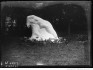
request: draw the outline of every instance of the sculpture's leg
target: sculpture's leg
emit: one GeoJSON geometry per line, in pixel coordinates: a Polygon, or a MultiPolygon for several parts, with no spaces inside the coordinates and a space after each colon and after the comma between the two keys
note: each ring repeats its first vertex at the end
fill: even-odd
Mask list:
{"type": "Polygon", "coordinates": [[[41,28],[45,28],[47,32],[51,34],[57,39],[58,39],[57,33],[56,32],[50,22],[46,21],[42,21],[42,25],[39,21],[38,23],[40,27],[41,28]],[[46,24],[47,24],[47,25],[46,26],[46,24]]]}

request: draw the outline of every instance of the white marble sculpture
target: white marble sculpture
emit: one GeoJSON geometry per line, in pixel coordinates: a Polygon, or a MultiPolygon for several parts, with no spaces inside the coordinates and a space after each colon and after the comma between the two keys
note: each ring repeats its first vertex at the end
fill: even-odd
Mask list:
{"type": "Polygon", "coordinates": [[[32,34],[30,38],[28,39],[33,40],[34,39],[38,41],[42,41],[50,39],[52,41],[59,39],[58,38],[57,34],[50,22],[39,17],[34,15],[31,15],[27,16],[27,23],[26,23],[28,28],[29,27],[31,26],[32,30],[32,34]]]}

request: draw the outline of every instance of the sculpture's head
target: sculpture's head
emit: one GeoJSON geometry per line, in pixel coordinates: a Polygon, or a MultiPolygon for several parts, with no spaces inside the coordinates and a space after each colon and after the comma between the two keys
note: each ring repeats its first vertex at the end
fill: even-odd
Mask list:
{"type": "Polygon", "coordinates": [[[26,22],[27,27],[31,27],[30,26],[38,23],[38,19],[35,15],[31,15],[27,17],[27,24],[26,22]]]}

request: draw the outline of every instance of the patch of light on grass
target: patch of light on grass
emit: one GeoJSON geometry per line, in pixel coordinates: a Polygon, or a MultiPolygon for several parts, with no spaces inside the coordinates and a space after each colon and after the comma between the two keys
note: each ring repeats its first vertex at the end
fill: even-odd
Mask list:
{"type": "Polygon", "coordinates": [[[46,65],[40,62],[37,62],[36,65],[46,65]]]}

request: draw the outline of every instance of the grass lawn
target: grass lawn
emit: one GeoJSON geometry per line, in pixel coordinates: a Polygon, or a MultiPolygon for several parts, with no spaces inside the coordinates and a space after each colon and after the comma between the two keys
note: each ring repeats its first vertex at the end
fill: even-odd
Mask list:
{"type": "Polygon", "coordinates": [[[13,37],[15,38],[5,38],[5,39],[2,46],[2,63],[3,65],[1,66],[9,67],[13,67],[13,65],[16,66],[16,65],[21,66],[34,66],[38,64],[36,63],[41,63],[48,66],[51,65],[49,66],[54,65],[64,65],[62,66],[67,65],[89,65],[90,61],[89,59],[90,53],[89,55],[89,50],[90,44],[89,46],[88,40],[81,41],[77,39],[74,38],[73,40],[73,38],[69,39],[67,37],[67,41],[62,43],[48,43],[50,42],[42,43],[38,43],[29,41],[25,41],[23,38],[19,38],[13,37]]]}

